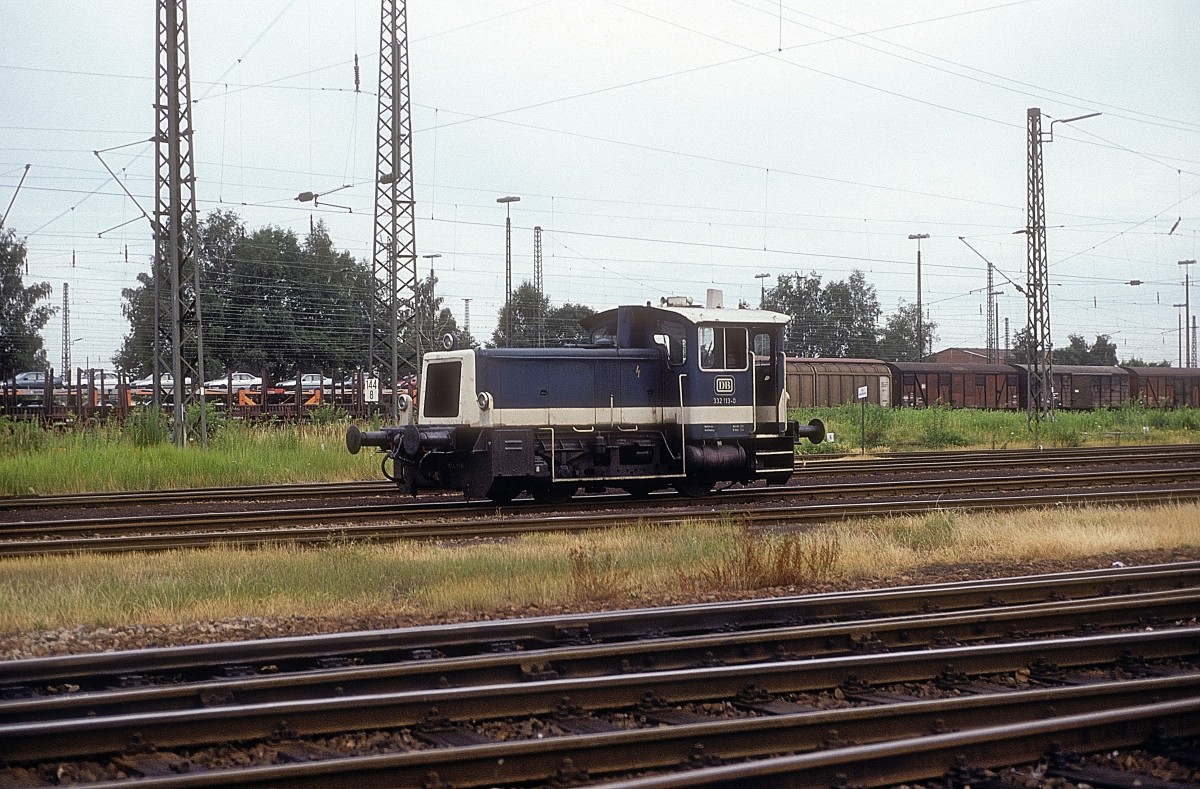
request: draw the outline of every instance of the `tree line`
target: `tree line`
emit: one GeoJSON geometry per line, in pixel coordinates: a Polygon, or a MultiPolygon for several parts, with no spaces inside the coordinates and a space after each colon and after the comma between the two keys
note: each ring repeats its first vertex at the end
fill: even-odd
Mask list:
{"type": "MultiPolygon", "coordinates": [[[[197,258],[200,270],[206,372],[215,379],[226,370],[243,370],[277,380],[297,372],[347,372],[367,367],[375,288],[371,263],[336,248],[323,223],[317,222],[306,236],[273,225],[250,231],[234,212],[214,211],[200,223],[197,258]]],[[[816,272],[784,274],[762,297],[761,307],[790,315],[784,349],[788,356],[870,358],[897,361],[917,359],[918,335],[931,348],[938,324],[918,315],[916,306],[901,300],[896,310],[885,317],[874,289],[858,269],[846,279],[825,281],[816,272]]],[[[27,248],[12,229],[0,231],[0,378],[49,366],[40,332],[57,310],[45,303],[53,291],[49,283],[23,284],[27,248]]],[[[487,343],[495,347],[550,347],[587,341],[578,322],[595,311],[581,303],[554,303],[526,280],[517,287],[497,315],[497,325],[487,343]]],[[[122,310],[130,328],[112,362],[131,376],[147,375],[153,368],[156,330],[164,361],[171,354],[169,327],[171,296],[164,288],[156,295],[152,270],[138,274],[138,286],[122,290],[122,310]]],[[[418,350],[434,349],[447,332],[457,335],[460,348],[478,345],[436,293],[437,280],[432,275],[415,283],[413,299],[401,309],[400,358],[414,361],[418,350]]],[[[1117,365],[1117,348],[1109,335],[1098,335],[1092,344],[1072,333],[1066,346],[1054,350],[1054,364],[1117,365]]],[[[1027,362],[1027,331],[1017,332],[1009,361],[1027,362]]],[[[1135,357],[1122,363],[1140,366],[1148,363],[1135,357]]]]}

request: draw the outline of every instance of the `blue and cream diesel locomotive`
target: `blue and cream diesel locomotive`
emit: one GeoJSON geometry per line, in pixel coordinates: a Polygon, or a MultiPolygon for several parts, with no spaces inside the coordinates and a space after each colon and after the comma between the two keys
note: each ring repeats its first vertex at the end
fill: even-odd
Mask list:
{"type": "Polygon", "coordinates": [[[484,498],[506,503],[526,490],[539,502],[562,502],[582,489],[622,488],[637,497],[670,486],[691,497],[707,494],[719,483],[786,483],[793,471],[795,442],[801,438],[820,443],[826,431],[818,419],[804,426],[788,420],[783,332],[788,316],[770,311],[693,306],[688,298],[663,298],[659,306],[621,306],[584,319],[591,341],[575,347],[459,350],[425,354],[419,412],[410,423],[366,433],[351,425],[346,444],[352,454],[369,445],[384,452],[383,474],[411,493],[423,488],[462,490],[468,499],[484,498]]]}

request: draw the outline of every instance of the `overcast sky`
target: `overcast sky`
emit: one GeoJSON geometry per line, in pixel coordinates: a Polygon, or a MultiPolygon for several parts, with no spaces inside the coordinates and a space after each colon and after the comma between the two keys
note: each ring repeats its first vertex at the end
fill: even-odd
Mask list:
{"type": "MultiPolygon", "coordinates": [[[[760,275],[816,271],[828,282],[863,269],[886,314],[916,297],[914,232],[931,235],[923,244],[924,303],[938,326],[935,347],[985,345],[985,263],[958,238],[962,236],[1012,280],[1024,284],[1026,198],[1026,109],[1039,106],[1049,121],[1100,111],[1102,116],[1055,127],[1044,160],[1054,344],[1066,345],[1068,334],[1112,334],[1122,356],[1177,360],[1177,321],[1184,295],[1179,260],[1197,258],[1200,232],[1200,70],[1195,49],[1200,7],[1194,0],[927,0],[921,3],[772,0],[432,0],[407,3],[419,255],[437,254],[438,293],[461,320],[469,298],[471,331],[489,339],[504,293],[504,196],[521,196],[512,206],[514,284],[532,278],[533,226],[543,226],[545,287],[553,302],[582,302],[597,309],[722,287],[727,305],[758,301],[760,275]]],[[[146,270],[153,248],[149,225],[92,152],[124,145],[103,155],[144,207],[153,206],[154,3],[0,0],[0,213],[8,206],[26,163],[33,165],[5,223],[29,240],[29,282],[50,281],[61,306],[63,282],[70,282],[74,367],[108,362],[129,328],[120,314],[120,291],[146,270]]],[[[251,229],[271,224],[306,234],[311,217],[325,220],[337,246],[367,260],[371,253],[380,7],[365,0],[193,0],[188,6],[199,210],[233,209],[251,229]],[[347,184],[318,211],[293,199],[301,191],[327,192],[347,184]],[[355,92],[354,55],[361,66],[361,92],[355,92]]],[[[1026,323],[1024,299],[1006,284],[999,308],[1014,333],[1026,323]]],[[[61,314],[45,328],[48,357],[59,366],[61,314]]]]}

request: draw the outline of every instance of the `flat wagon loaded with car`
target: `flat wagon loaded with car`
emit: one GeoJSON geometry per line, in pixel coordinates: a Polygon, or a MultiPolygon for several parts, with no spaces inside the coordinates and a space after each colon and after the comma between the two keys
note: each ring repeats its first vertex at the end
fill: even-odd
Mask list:
{"type": "Polygon", "coordinates": [[[564,501],[581,488],[593,490],[616,487],[638,496],[671,486],[687,495],[703,495],[721,483],[786,483],[793,471],[795,442],[802,437],[820,443],[826,431],[819,419],[802,426],[789,420],[782,339],[788,316],[767,310],[722,310],[719,295],[710,293],[710,306],[699,307],[682,298],[663,299],[660,306],[623,306],[588,317],[582,324],[591,336],[587,345],[559,348],[451,350],[424,355],[420,402],[408,411],[410,422],[365,433],[352,425],[347,434],[347,448],[354,454],[366,445],[381,449],[384,474],[408,491],[429,488],[462,490],[467,497],[506,502],[525,491],[541,502],[564,501]]]}

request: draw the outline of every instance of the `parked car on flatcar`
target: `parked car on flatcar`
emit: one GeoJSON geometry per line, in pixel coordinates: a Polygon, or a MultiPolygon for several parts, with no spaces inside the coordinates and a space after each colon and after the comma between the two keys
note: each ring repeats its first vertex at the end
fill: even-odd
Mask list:
{"type": "Polygon", "coordinates": [[[238,392],[244,390],[252,390],[261,388],[263,382],[261,378],[250,373],[242,372],[232,372],[223,377],[210,380],[205,382],[204,387],[207,390],[238,392]]]}
{"type": "MultiPolygon", "coordinates": [[[[135,389],[145,389],[154,387],[154,380],[153,375],[149,375],[131,382],[130,386],[135,389]]],[[[174,386],[173,374],[169,372],[160,372],[160,387],[165,390],[173,390],[174,386]]],[[[185,379],[186,383],[190,384],[192,379],[190,377],[185,379]]]]}
{"type": "MultiPolygon", "coordinates": [[[[44,388],[47,378],[47,371],[26,371],[18,374],[9,379],[8,383],[10,387],[21,389],[40,389],[44,388]]],[[[52,380],[52,386],[57,387],[61,386],[62,382],[60,377],[56,375],[52,380]]]]}
{"type": "Polygon", "coordinates": [[[294,378],[279,382],[275,388],[286,390],[294,390],[299,382],[301,390],[314,390],[318,388],[330,388],[333,384],[333,380],[328,377],[324,377],[318,374],[303,374],[298,380],[294,378]]]}

